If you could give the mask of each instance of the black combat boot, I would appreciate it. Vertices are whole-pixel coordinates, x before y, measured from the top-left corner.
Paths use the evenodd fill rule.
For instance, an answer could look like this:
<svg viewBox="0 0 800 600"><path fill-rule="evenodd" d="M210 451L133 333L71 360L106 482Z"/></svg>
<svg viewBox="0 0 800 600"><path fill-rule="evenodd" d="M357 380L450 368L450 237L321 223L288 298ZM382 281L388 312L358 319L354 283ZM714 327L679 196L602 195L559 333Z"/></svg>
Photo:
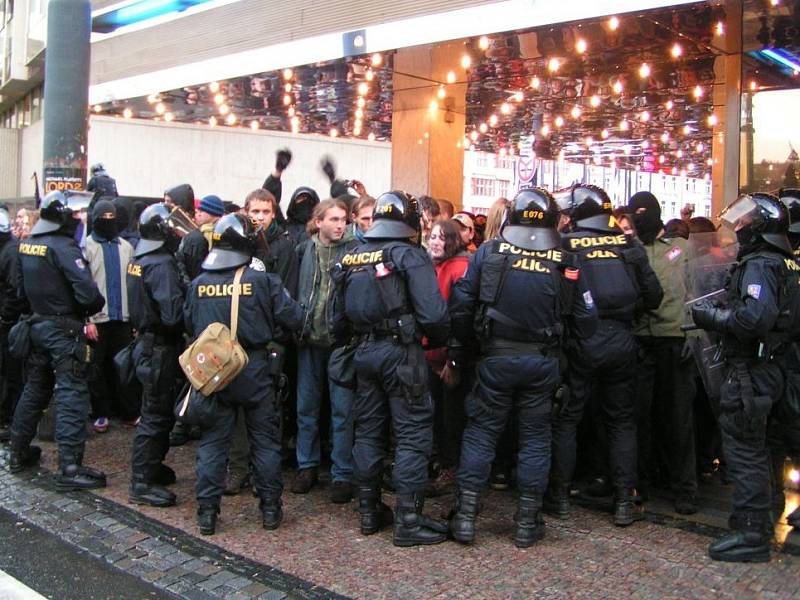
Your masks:
<svg viewBox="0 0 800 600"><path fill-rule="evenodd" d="M200 504L197 513L197 521L200 532L203 535L214 535L216 526L219 509L216 505L206 504Z"/></svg>
<svg viewBox="0 0 800 600"><path fill-rule="evenodd" d="M459 489L451 517L449 521L449 530L454 539L465 544L470 544L474 542L475 536L475 520L478 512L479 494L473 491Z"/></svg>
<svg viewBox="0 0 800 600"><path fill-rule="evenodd" d="M643 520L643 510L642 506L636 503L633 490L629 488L618 488L615 494L613 523L617 526L622 527L628 526L639 520Z"/></svg>
<svg viewBox="0 0 800 600"><path fill-rule="evenodd" d="M176 482L176 475L173 469L163 463L159 463L155 469L150 479L150 483L162 486L171 485Z"/></svg>
<svg viewBox="0 0 800 600"><path fill-rule="evenodd" d="M167 507L174 506L176 502L176 495L162 486L154 483L148 483L147 478L139 474L133 474L129 496L129 500L136 504L153 506L154 507Z"/></svg>
<svg viewBox="0 0 800 600"><path fill-rule="evenodd" d="M381 500L380 488L376 486L358 486L358 509L360 516L360 530L363 535L371 535L392 524L394 517L392 510Z"/></svg>
<svg viewBox="0 0 800 600"><path fill-rule="evenodd" d="M8 468L11 473L18 473L28 468L38 464L41 456L41 448L37 446L29 446L22 448L12 445L9 454L9 459Z"/></svg>
<svg viewBox="0 0 800 600"><path fill-rule="evenodd" d="M546 513L556 517L561 520L567 520L570 516L570 504L569 485L557 483L550 486L544 497L543 508Z"/></svg>
<svg viewBox="0 0 800 600"><path fill-rule="evenodd" d="M770 558L770 543L772 531L769 516L751 513L732 515L728 522L732 530L709 545L708 551L710 557L714 560L729 562L768 562Z"/></svg>
<svg viewBox="0 0 800 600"><path fill-rule="evenodd" d="M540 512L542 508L542 498L539 494L531 493L521 492L518 501L518 508L514 518L517 527L514 538L515 546L519 548L527 548L531 546L536 542L544 538L545 534L545 524Z"/></svg>
<svg viewBox="0 0 800 600"><path fill-rule="evenodd" d="M280 499L266 500L268 499L262 499L260 503L260 509L262 513L262 527L267 530L274 530L278 528L282 522L283 518L282 503Z"/></svg>
<svg viewBox="0 0 800 600"><path fill-rule="evenodd" d="M395 514L393 542L395 546L406 547L418 545L429 545L441 543L446 540L448 528L444 522L437 521L423 515L422 510L424 503L424 495L420 494L397 494L396 510Z"/></svg>
<svg viewBox="0 0 800 600"><path fill-rule="evenodd" d="M59 472L56 478L56 487L59 492L64 492L80 490L102 488L106 486L106 475L101 471L82 465L82 453L66 452L59 451Z"/></svg>

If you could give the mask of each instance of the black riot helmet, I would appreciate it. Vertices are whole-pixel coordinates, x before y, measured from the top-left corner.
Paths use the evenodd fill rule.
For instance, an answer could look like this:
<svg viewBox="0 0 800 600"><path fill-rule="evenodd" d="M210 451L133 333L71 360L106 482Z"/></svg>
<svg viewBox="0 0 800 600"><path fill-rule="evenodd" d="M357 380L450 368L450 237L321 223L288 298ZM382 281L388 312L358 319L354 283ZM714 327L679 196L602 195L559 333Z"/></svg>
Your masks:
<svg viewBox="0 0 800 600"><path fill-rule="evenodd" d="M796 188L782 188L779 192L780 199L787 208L789 212L790 220L790 224L788 229L789 233L800 234L800 189Z"/></svg>
<svg viewBox="0 0 800 600"><path fill-rule="evenodd" d="M40 217L31 231L31 235L37 235L54 232L60 230L63 226L68 224L68 219L72 219L72 210L68 205L67 197L60 191L52 191L42 199L40 207Z"/></svg>
<svg viewBox="0 0 800 600"><path fill-rule="evenodd" d="M213 271L224 270L249 264L256 251L257 232L252 220L238 213L231 213L220 218L215 225L213 232L212 248L202 265L203 269Z"/></svg>
<svg viewBox="0 0 800 600"><path fill-rule="evenodd" d="M791 254L792 250L787 234L790 224L789 210L779 198L771 194L764 193L744 194L723 210L720 216L721 221L735 232L742 248L757 241L762 240L782 252Z"/></svg>
<svg viewBox="0 0 800 600"><path fill-rule="evenodd" d="M549 250L560 245L560 237L557 231L559 217L559 209L552 195L545 189L533 187L520 190L512 201L508 217L500 232L500 237L515 246L526 250L539 251Z"/></svg>
<svg viewBox="0 0 800 600"><path fill-rule="evenodd" d="M577 227L598 231L616 233L621 231L612 213L613 208L610 198L604 190L597 186L586 184L577 184L555 195L556 202L561 212L570 218Z"/></svg>
<svg viewBox="0 0 800 600"><path fill-rule="evenodd" d="M139 228L140 240L136 247L134 255L138 258L166 246L168 250L173 251L177 248L179 238L170 223L171 210L162 202L148 206L141 214L139 218Z"/></svg>
<svg viewBox="0 0 800 600"><path fill-rule="evenodd" d="M382 194L378 197L373 209L373 220L371 226L363 236L367 239L409 239L421 234L421 221L419 205L416 198L402 191L391 191Z"/></svg>

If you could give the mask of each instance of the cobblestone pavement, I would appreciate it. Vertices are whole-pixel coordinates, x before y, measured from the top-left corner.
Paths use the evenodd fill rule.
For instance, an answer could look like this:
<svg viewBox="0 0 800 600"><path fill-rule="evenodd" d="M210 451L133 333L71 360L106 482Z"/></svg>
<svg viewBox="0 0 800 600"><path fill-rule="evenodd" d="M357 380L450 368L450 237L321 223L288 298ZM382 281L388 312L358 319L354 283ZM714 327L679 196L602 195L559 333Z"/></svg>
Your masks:
<svg viewBox="0 0 800 600"><path fill-rule="evenodd" d="M261 529L257 500L248 493L224 498L216 536L196 537L194 489L194 445L172 449L167 461L178 473L178 506L166 509L133 506L127 500L131 431L115 426L108 434L93 437L87 447L87 464L105 469L110 486L98 494L56 494L44 471L55 468L54 447L45 443L42 467L38 476L16 477L0 468L0 501L3 507L122 568L185 598L262 598L346 596L376 598L404 597L411 598L605 598L614 597L647 598L783 598L800 598L800 559L775 551L769 564L746 565L711 562L705 547L723 524L725 507L718 503L690 521L675 518L664 503L653 502L647 520L624 530L613 526L606 511L577 508L571 520L564 522L548 519L546 539L528 550L517 550L511 542L514 494L491 492L484 500L484 510L478 521L478 540L469 548L450 542L432 547L399 549L392 546L390 530L368 538L360 535L354 505L330 505L324 483L305 496L284 493L285 523L272 533ZM435 516L448 509L449 499L429 501L425 511ZM286 472L287 488L294 474Z"/></svg>

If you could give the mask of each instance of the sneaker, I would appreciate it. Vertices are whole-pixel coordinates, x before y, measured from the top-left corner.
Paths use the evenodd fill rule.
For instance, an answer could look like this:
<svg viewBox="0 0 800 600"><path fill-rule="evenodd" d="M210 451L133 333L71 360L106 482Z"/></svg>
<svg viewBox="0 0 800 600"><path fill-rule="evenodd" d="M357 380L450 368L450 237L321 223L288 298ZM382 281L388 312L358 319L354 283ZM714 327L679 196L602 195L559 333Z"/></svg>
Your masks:
<svg viewBox="0 0 800 600"><path fill-rule="evenodd" d="M695 495L681 495L676 498L674 508L675 506L675 512L682 515L691 515L697 513L699 509Z"/></svg>
<svg viewBox="0 0 800 600"><path fill-rule="evenodd" d="M129 428L134 428L138 427L141 421L141 417L140 416L133 419L125 420L121 421L122 426Z"/></svg>
<svg viewBox="0 0 800 600"><path fill-rule="evenodd" d="M510 481L511 479L509 471L505 469L499 468L492 470L489 483L490 487L495 490L502 491L508 490L510 487Z"/></svg>
<svg viewBox="0 0 800 600"><path fill-rule="evenodd" d="M317 471L316 467L307 468L299 470L292 485L291 492L295 494L307 494L313 486L317 483Z"/></svg>
<svg viewBox="0 0 800 600"><path fill-rule="evenodd" d="M100 417L94 421L93 428L96 433L106 433L109 428L109 420L105 417Z"/></svg>
<svg viewBox="0 0 800 600"><path fill-rule="evenodd" d="M224 491L224 495L237 495L246 487L250 484L250 475L248 471L232 470L228 473L226 485Z"/></svg>
<svg viewBox="0 0 800 600"><path fill-rule="evenodd" d="M343 504L348 503L352 500L353 494L352 483L345 481L334 481L331 486L330 491L330 502L337 504Z"/></svg>

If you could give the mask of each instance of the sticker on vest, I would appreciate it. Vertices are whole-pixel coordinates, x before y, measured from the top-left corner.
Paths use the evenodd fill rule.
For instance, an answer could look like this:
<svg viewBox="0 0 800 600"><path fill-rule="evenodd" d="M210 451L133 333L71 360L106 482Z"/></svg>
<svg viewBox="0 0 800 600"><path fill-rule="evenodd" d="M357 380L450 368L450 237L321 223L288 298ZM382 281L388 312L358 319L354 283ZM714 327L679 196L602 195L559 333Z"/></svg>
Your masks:
<svg viewBox="0 0 800 600"><path fill-rule="evenodd" d="M677 246L673 246L666 254L667 259L671 262L677 259L682 253L682 249Z"/></svg>
<svg viewBox="0 0 800 600"><path fill-rule="evenodd" d="M253 257L249 266L253 270L261 272L266 272L266 267L264 263L259 258Z"/></svg>
<svg viewBox="0 0 800 600"><path fill-rule="evenodd" d="M761 298L760 297L762 286L758 284L750 284L747 288L747 295L757 300Z"/></svg>
<svg viewBox="0 0 800 600"><path fill-rule="evenodd" d="M387 276L391 274L391 269L383 263L379 263L375 265L375 276L378 278L382 278Z"/></svg>
<svg viewBox="0 0 800 600"><path fill-rule="evenodd" d="M587 291L583 293L583 297L586 307L590 309L594 306L593 299L590 291Z"/></svg>

